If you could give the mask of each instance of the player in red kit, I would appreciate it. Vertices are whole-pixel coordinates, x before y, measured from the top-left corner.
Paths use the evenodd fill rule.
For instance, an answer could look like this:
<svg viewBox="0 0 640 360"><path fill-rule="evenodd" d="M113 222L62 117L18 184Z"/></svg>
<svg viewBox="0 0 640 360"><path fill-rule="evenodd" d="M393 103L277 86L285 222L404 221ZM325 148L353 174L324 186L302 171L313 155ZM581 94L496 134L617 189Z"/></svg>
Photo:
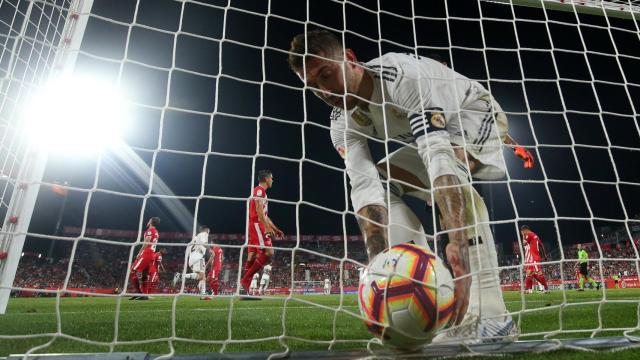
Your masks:
<svg viewBox="0 0 640 360"><path fill-rule="evenodd" d="M272 235L279 239L284 238L284 234L272 221L268 216L268 203L266 190L272 187L274 179L271 170L260 170L258 173L258 180L259 184L253 190L252 195L249 201L249 213L248 232L249 236L247 261L245 265L245 272L241 280L241 284L245 291L249 294L249 285L254 274L260 271L270 260L273 255L272 242Z"/></svg>
<svg viewBox="0 0 640 360"><path fill-rule="evenodd" d="M218 295L219 291L219 277L220 271L222 267L223 255L222 249L218 246L214 245L210 249L211 254L208 262L207 267L210 267L209 273L207 275L207 279L208 283L212 290L212 295Z"/></svg>
<svg viewBox="0 0 640 360"><path fill-rule="evenodd" d="M135 292L142 294L146 294L144 283L144 271L148 273L153 259L159 237L159 234L156 228L160 223L160 217L152 217L148 223L144 235L144 243L132 265L130 275L130 280ZM147 296L135 296L130 298L130 300L147 300Z"/></svg>
<svg viewBox="0 0 640 360"><path fill-rule="evenodd" d="M149 270L146 277L145 288L142 289L148 294L153 292L152 291L156 286L159 281L159 271L164 271L162 264L162 255L166 253L165 249L161 249L153 254L153 259L150 265Z"/></svg>
<svg viewBox="0 0 640 360"><path fill-rule="evenodd" d="M548 284L543 274L539 263L541 260L541 252L544 257L546 262L547 258L543 244L537 235L532 231L531 231L527 225L523 225L520 229L523 240L523 244L525 251L525 257L524 261L526 274L525 285L525 290L532 293L532 283L534 278L543 286L546 293L548 292Z"/></svg>

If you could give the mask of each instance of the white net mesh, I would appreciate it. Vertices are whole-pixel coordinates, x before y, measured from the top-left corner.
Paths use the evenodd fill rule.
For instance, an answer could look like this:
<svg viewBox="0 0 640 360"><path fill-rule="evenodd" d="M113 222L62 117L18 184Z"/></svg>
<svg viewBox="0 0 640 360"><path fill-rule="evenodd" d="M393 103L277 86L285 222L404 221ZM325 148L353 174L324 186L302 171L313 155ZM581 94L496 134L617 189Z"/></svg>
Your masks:
<svg viewBox="0 0 640 360"><path fill-rule="evenodd" d="M440 58L458 72L485 86L508 114L510 133L535 156L535 169L525 170L508 145L503 150L508 171L504 181L472 181L486 202L499 260L500 279L507 309L519 327L521 339L638 335L638 293L611 290L576 293L576 243L584 244L590 253L590 272L597 283L612 287L639 288L640 180L637 164L640 136L638 117L640 46L636 1L476 1L460 5L450 1L308 1L128 1L117 4L94 0L91 12L78 14L88 21L75 72L113 79L126 93L133 120L124 150L73 158L51 154L38 199L14 283L2 285L23 298L10 301L6 316L0 317L0 355L30 352L147 351L155 353L262 351L363 348L373 343L359 316L357 305L358 268L366 262L366 252L353 215L344 166L329 140L329 109L311 94L285 65L292 36L311 28L334 30L365 62L390 51ZM1 142L0 215L6 215L26 153L27 139L21 135L21 109L35 88L48 78L62 38L72 1L1 1L0 6ZM246 255L247 198L260 168L272 169L276 180L270 195L270 215L288 236L281 242L273 241L276 252L266 301L238 302L238 282ZM199 223L212 226L212 240L224 250L224 264L219 274L220 295L210 302L200 302L195 280L184 279L175 290L170 285L174 272L188 273L186 244ZM154 300L145 303L129 302L130 269L141 241L145 224L150 216L161 216L159 247L167 249ZM542 268L553 294L527 295L518 226L528 224L542 239L550 256ZM424 202L404 198L431 236L441 234ZM369 139L375 160L386 156L398 142ZM16 234L3 225L1 250L7 251ZM310 296L324 293L324 279L330 279L330 296Z"/></svg>

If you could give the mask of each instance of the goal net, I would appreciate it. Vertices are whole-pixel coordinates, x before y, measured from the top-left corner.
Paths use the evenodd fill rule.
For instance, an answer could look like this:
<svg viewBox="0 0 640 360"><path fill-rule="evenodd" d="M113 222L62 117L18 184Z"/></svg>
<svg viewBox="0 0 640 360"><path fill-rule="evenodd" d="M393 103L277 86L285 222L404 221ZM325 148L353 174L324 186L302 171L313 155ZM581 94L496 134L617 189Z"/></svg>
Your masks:
<svg viewBox="0 0 640 360"><path fill-rule="evenodd" d="M230 0L193 1L153 0L0 0L0 216L3 220L0 237L0 355L43 353L142 352L169 356L188 353L258 352L258 357L284 355L292 351L354 351L343 356L392 355L368 332L358 308L359 269L367 264L367 251L353 211L346 165L330 141L330 110L286 65L293 36L316 28L332 31L365 62L391 52L434 58L487 89L507 115L510 135L533 156L533 167L525 169L512 144L500 145L507 176L495 181L472 179L472 185L486 203L497 256L500 286L507 310L519 333L519 342L490 347L435 345L424 353L450 355L459 352L508 352L568 348L631 347L640 335L640 262L638 243L640 239L640 130L638 109L640 96L640 5L637 1L555 0L399 1L336 0L247 2ZM60 75L99 78L116 85L125 101L129 124L118 146L92 151L77 147L69 152L45 152L32 142L27 119L35 107L44 120L59 106L61 113L88 110L83 119L101 118L108 124L122 119L100 117L113 107L98 90L76 83L71 89L59 88L49 105L32 102L37 94ZM269 215L285 234L284 240L275 240L268 292L257 301L242 300L239 283L247 256L248 200L261 169L273 171L274 185L269 191ZM219 295L201 301L197 281L185 276L173 287L174 273L189 274L189 244L199 225L211 226L210 242L222 247L224 262L218 273ZM131 267L142 244L148 219L160 217L158 249L163 249L162 269L149 301L128 300L141 294L131 288ZM539 265L551 293L528 292L525 252L520 232L523 224L538 234L547 252ZM442 239L446 237L431 202L404 195L402 199L421 222L432 247L444 258ZM374 136L368 139L373 161L381 160L403 144ZM98 143L107 136L102 128L64 140L65 145ZM307 296L324 292L324 279L331 280L328 296ZM585 250L589 259L578 261L578 247ZM576 275L585 266L589 276ZM72 125L84 129L84 120Z"/></svg>

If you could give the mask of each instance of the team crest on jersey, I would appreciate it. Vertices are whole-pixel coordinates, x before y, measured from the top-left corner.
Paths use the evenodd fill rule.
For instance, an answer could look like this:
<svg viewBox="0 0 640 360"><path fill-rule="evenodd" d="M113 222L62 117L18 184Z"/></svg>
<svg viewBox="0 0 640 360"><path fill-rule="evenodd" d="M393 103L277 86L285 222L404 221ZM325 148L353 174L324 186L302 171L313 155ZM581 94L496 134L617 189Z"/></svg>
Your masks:
<svg viewBox="0 0 640 360"><path fill-rule="evenodd" d="M444 114L441 112L435 112L435 111L431 113L430 123L436 128L444 128L446 124Z"/></svg>
<svg viewBox="0 0 640 360"><path fill-rule="evenodd" d="M340 146L339 145L336 149L342 158L342 159L346 159L346 149L344 147Z"/></svg>
<svg viewBox="0 0 640 360"><path fill-rule="evenodd" d="M351 118L357 123L362 126L369 126L372 124L372 120L367 116L358 110L356 110L351 114Z"/></svg>

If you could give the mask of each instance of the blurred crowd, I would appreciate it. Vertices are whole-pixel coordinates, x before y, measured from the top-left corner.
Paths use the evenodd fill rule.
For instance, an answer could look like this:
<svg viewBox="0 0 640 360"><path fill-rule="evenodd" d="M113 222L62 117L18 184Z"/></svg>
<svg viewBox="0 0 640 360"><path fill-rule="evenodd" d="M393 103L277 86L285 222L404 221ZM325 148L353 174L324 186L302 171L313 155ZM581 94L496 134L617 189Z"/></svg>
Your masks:
<svg viewBox="0 0 640 360"><path fill-rule="evenodd" d="M104 237L116 243L107 243L85 240L80 240L73 251L73 241L57 241L55 256L47 257L42 254L25 252L21 258L13 286L17 288L61 288L67 280L67 288L103 288L123 289L127 271L138 250L133 244L134 240L129 238L114 239ZM316 286L328 278L334 288L339 286L341 279L344 287L356 287L358 283L358 268L366 262L366 252L363 240L336 241L332 236L305 236L304 241L285 240L274 242L276 247L270 283L271 288L286 288L304 286ZM595 278L639 275L640 260L631 241L618 241L622 238L614 230L609 234L603 234L599 246L595 242L583 244L589 255L590 274ZM242 265L241 254L245 258L242 238L230 237L215 242L223 248L224 258L220 279L222 288L232 289L237 286L238 273ZM549 253L548 264L543 264L543 272L548 280L574 280L577 257L576 245L553 249ZM159 289L170 289L173 273L185 271L186 247L187 238L178 246L158 245L166 250L163 260L164 272L160 273ZM500 275L503 284L519 282L523 275L521 256L500 254L499 260L501 268ZM637 248L638 238L633 241Z"/></svg>

